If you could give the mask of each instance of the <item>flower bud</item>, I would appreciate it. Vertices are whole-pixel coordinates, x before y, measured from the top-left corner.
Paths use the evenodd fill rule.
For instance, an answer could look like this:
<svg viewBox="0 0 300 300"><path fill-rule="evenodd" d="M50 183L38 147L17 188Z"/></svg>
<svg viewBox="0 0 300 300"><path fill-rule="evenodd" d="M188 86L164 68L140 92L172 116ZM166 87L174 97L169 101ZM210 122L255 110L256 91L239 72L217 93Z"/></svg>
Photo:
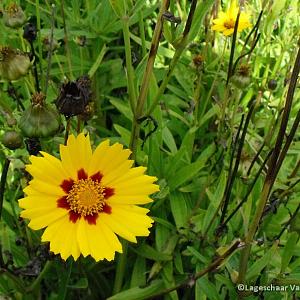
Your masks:
<svg viewBox="0 0 300 300"><path fill-rule="evenodd" d="M19 121L19 127L22 132L26 137L33 138L47 137L52 136L57 132L60 127L60 117L57 111L53 108L48 105L44 102L45 97L42 93L38 93L33 95L32 102L31 106L23 112L23 114Z"/></svg>
<svg viewBox="0 0 300 300"><path fill-rule="evenodd" d="M3 15L4 23L7 27L14 28L18 28L22 26L25 23L26 19L25 13L23 11L21 7L14 3L12 3L4 10Z"/></svg>
<svg viewBox="0 0 300 300"><path fill-rule="evenodd" d="M22 76L26 75L31 65L29 57L24 53L19 50L14 49L7 47L1 47L0 50L0 76L4 79L11 81L20 79Z"/></svg>
<svg viewBox="0 0 300 300"><path fill-rule="evenodd" d="M11 150L14 150L22 147L23 145L23 140L21 134L13 130L8 130L10 131L6 131L2 137L1 141L4 146Z"/></svg>

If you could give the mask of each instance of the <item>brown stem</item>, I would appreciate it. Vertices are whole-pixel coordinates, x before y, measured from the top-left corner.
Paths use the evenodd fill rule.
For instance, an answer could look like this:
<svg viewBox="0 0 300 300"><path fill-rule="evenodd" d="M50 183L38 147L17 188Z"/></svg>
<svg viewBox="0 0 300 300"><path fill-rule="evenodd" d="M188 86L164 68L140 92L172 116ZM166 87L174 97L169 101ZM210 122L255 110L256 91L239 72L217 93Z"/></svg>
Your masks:
<svg viewBox="0 0 300 300"><path fill-rule="evenodd" d="M161 291L156 294L155 294L150 297L144 299L161 299L161 296L165 295L175 290L177 290L186 286L191 287L193 286L198 279L202 277L206 274L211 272L217 269L224 261L227 258L237 249L242 247L245 245L239 240L237 240L225 253L220 256L207 267L206 268L191 276L185 279L174 286Z"/></svg>
<svg viewBox="0 0 300 300"><path fill-rule="evenodd" d="M3 204L5 188L7 175L10 163L10 160L7 158L5 158L4 166L3 167L1 176L0 187L0 220L1 220Z"/></svg>

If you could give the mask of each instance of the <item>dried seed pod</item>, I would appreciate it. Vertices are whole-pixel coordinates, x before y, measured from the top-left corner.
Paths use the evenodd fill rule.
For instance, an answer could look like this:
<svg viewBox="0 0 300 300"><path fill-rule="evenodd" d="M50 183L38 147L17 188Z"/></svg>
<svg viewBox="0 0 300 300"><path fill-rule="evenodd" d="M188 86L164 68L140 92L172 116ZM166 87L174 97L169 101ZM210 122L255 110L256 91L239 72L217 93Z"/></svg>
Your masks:
<svg viewBox="0 0 300 300"><path fill-rule="evenodd" d="M0 50L0 76L4 79L11 81L13 80L17 80L23 76L26 75L31 65L29 57L24 53L19 50L13 49L9 47L1 47Z"/></svg>
<svg viewBox="0 0 300 300"><path fill-rule="evenodd" d="M22 147L23 145L23 139L20 133L17 132L13 130L8 130L10 131L6 131L2 137L1 141L4 146L11 150L14 150Z"/></svg>
<svg viewBox="0 0 300 300"><path fill-rule="evenodd" d="M60 113L64 115L67 118L84 113L86 107L90 101L91 93L90 84L91 84L90 80L88 76L82 76L75 81L71 81L66 83L62 85L59 96L56 101L56 105Z"/></svg>
<svg viewBox="0 0 300 300"><path fill-rule="evenodd" d="M204 58L201 54L198 54L194 56L193 59L193 65L197 70L201 70L203 66Z"/></svg>
<svg viewBox="0 0 300 300"><path fill-rule="evenodd" d="M272 79L270 80L269 80L268 84L268 88L271 90L275 90L277 87L277 81L273 79Z"/></svg>
<svg viewBox="0 0 300 300"><path fill-rule="evenodd" d="M237 71L231 78L231 82L238 88L242 89L247 87L251 83L250 72L250 66L245 64L240 66Z"/></svg>
<svg viewBox="0 0 300 300"><path fill-rule="evenodd" d="M38 93L33 96L31 106L23 112L23 114L19 121L19 127L24 135L24 136L32 138L36 138L53 136L58 130L60 126L60 117L58 113L55 109L48 105L44 101L45 97L42 93Z"/></svg>
<svg viewBox="0 0 300 300"><path fill-rule="evenodd" d="M50 47L50 41L49 37L44 37L42 41L43 45L43 49L48 52L49 51L51 50L54 51L59 48L59 44L57 40L55 39L53 39L52 43L52 47Z"/></svg>
<svg viewBox="0 0 300 300"><path fill-rule="evenodd" d="M4 23L7 27L14 28L18 28L22 26L25 22L26 21L26 17L24 12L21 7L16 4L17 3L12 3L3 11L3 15Z"/></svg>

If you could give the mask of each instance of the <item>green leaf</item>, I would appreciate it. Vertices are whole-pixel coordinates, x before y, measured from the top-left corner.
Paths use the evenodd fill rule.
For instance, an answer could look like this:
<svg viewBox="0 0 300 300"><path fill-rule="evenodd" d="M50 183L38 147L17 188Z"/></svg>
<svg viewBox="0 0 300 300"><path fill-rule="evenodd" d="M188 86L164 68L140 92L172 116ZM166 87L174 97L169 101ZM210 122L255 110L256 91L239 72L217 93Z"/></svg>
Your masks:
<svg viewBox="0 0 300 300"><path fill-rule="evenodd" d="M163 139L165 143L168 147L170 149L171 153L175 154L177 151L177 147L173 136L170 130L165 126L162 131L162 133Z"/></svg>
<svg viewBox="0 0 300 300"><path fill-rule="evenodd" d="M117 124L114 124L113 126L117 132L118 132L122 139L125 145L128 147L130 142L130 138L131 134L129 130Z"/></svg>
<svg viewBox="0 0 300 300"><path fill-rule="evenodd" d="M69 288L74 289L87 289L88 287L88 279L86 278L81 278L73 285L68 285Z"/></svg>
<svg viewBox="0 0 300 300"><path fill-rule="evenodd" d="M201 277L201 278L197 280L196 285L196 293L200 294L199 295L204 293L208 298L209 299L215 300L216 299L221 299L218 293L216 285L212 284L208 279L206 275L205 277ZM197 269L199 270L202 269L198 267ZM197 299L199 299L198 297Z"/></svg>
<svg viewBox="0 0 300 300"><path fill-rule="evenodd" d="M134 265L131 277L130 287L132 288L137 286L141 286L146 284L146 262L145 258L142 257L138 255Z"/></svg>
<svg viewBox="0 0 300 300"><path fill-rule="evenodd" d="M192 255L201 262L207 265L208 264L210 263L210 259L209 259L206 257L205 257L198 252L197 250L190 246L187 246L187 248Z"/></svg>
<svg viewBox="0 0 300 300"><path fill-rule="evenodd" d="M124 0L109 0L110 3L116 15L120 18L121 18L126 15L126 4Z"/></svg>
<svg viewBox="0 0 300 300"><path fill-rule="evenodd" d="M176 226L178 229L182 227L186 227L186 225L188 214L188 208L187 204L186 199L183 193L178 192L174 192L170 194L170 203L171 211L175 221Z"/></svg>
<svg viewBox="0 0 300 300"><path fill-rule="evenodd" d="M143 288L139 287L135 287L124 291L117 294L113 296L108 298L107 300L143 300L150 297L155 294L161 290L165 288L164 281L162 280L153 280L149 286Z"/></svg>
<svg viewBox="0 0 300 300"><path fill-rule="evenodd" d="M264 256L257 260L255 262L248 270L246 275L246 279L249 280L259 275L264 268L269 264L278 246L278 241L276 241L273 245L264 255Z"/></svg>
<svg viewBox="0 0 300 300"><path fill-rule="evenodd" d="M285 271L289 264L293 255L295 247L296 247L299 236L297 232L292 232L290 233L288 238L282 254L281 271L281 273L285 272Z"/></svg>
<svg viewBox="0 0 300 300"><path fill-rule="evenodd" d="M173 175L168 181L169 186L171 191L175 190L177 188L189 180L193 179L198 174L201 169L205 167L207 161L214 152L215 150L215 145L211 144L203 151L197 160L197 161L180 169L176 174L176 176Z"/></svg>
<svg viewBox="0 0 300 300"><path fill-rule="evenodd" d="M219 204L222 199L225 190L226 184L226 176L225 172L222 172L216 189L214 193L210 192L209 188L208 190L207 188L206 193L210 201L208 208L203 220L202 231L203 235L206 232L207 228L211 221Z"/></svg>
<svg viewBox="0 0 300 300"><path fill-rule="evenodd" d="M117 98L112 97L108 97L111 104L117 108L123 115L124 116L131 121L132 121L133 117L133 114L129 106L129 103L124 101Z"/></svg>
<svg viewBox="0 0 300 300"><path fill-rule="evenodd" d="M189 35L189 41L191 41L195 39L195 38L198 34L201 28L202 23L203 19L208 12L212 6L214 4L215 0L205 0L207 1L203 1L197 6L193 20L193 21Z"/></svg>
<svg viewBox="0 0 300 300"><path fill-rule="evenodd" d="M132 250L141 256L155 261L168 261L172 259L172 256L169 254L158 251L152 247L146 244L143 244L137 248L132 248Z"/></svg>

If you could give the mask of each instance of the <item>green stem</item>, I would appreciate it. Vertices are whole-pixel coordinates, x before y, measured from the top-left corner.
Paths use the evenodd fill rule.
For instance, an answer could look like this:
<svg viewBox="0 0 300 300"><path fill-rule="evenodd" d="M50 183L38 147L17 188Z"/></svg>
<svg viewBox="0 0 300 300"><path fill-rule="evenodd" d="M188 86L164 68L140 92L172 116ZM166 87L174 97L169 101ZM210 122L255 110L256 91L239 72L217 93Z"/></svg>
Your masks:
<svg viewBox="0 0 300 300"><path fill-rule="evenodd" d="M50 38L50 42L49 44L50 48L47 56L47 60L48 62L45 83L44 93L47 97L48 83L50 75L51 64L53 51L53 42L54 36L55 18L55 6L56 5L52 4L51 24Z"/></svg>
<svg viewBox="0 0 300 300"><path fill-rule="evenodd" d="M214 77L213 82L205 100L203 104L203 108L201 110L200 117L199 115L199 120L201 120L204 115L206 111L206 108L210 99L211 99L211 96L215 87L215 85L218 79L223 62L224 58L224 56L227 44L227 39L225 39L224 45L220 59L219 59L217 72L216 72Z"/></svg>
<svg viewBox="0 0 300 300"><path fill-rule="evenodd" d="M129 22L129 18L128 16L124 16L123 18L122 16L122 24L123 34L125 49L126 64L127 80L129 98L131 109L133 113L135 112L136 98L135 83L135 79L134 72L132 64L132 57L131 48L130 37Z"/></svg>
<svg viewBox="0 0 300 300"><path fill-rule="evenodd" d="M132 158L135 159L140 128L139 119L142 116L145 103L150 83L151 76L156 55L162 30L163 24L163 20L162 16L164 12L168 9L170 0L163 0L158 16L156 25L154 31L150 49L147 63L145 71L143 75L140 91L135 112L135 119L134 117L130 144L130 148L132 151Z"/></svg>
<svg viewBox="0 0 300 300"><path fill-rule="evenodd" d="M61 4L62 16L64 32L64 43L66 55L67 61L68 62L69 74L70 77L69 80L73 80L74 77L73 76L72 68L71 55L69 47L68 39L68 35L66 25L64 9L64 0L61 0Z"/></svg>
<svg viewBox="0 0 300 300"><path fill-rule="evenodd" d="M195 80L196 86L194 93L195 110L194 111L194 123L197 127L197 125L199 121L198 117L199 115L200 96L200 95L202 74L202 70L198 70L199 73L197 75L196 82Z"/></svg>
<svg viewBox="0 0 300 300"><path fill-rule="evenodd" d="M40 9L39 0L36 0L36 13L37 23L38 41L38 51L39 55L40 69L41 78L43 78L42 61L42 48L41 31L41 26Z"/></svg>
<svg viewBox="0 0 300 300"><path fill-rule="evenodd" d="M146 45L145 30L144 25L143 14L142 10L140 10L139 15L139 31L141 40L142 52L142 57L144 57L145 56L147 51L146 49Z"/></svg>
<svg viewBox="0 0 300 300"><path fill-rule="evenodd" d="M153 112L166 88L177 63L182 54L186 47L189 41L189 34L197 5L198 0L193 0L191 4L191 6L186 24L183 32L182 37L178 45L177 45L175 53L170 63L169 68L166 75L163 80L155 97L151 106L149 110L147 111L146 116L149 116Z"/></svg>
<svg viewBox="0 0 300 300"><path fill-rule="evenodd" d="M88 71L88 75L91 79L93 77L100 65L104 57L104 56L108 49L105 44L104 44L95 62L92 66L90 70Z"/></svg>

